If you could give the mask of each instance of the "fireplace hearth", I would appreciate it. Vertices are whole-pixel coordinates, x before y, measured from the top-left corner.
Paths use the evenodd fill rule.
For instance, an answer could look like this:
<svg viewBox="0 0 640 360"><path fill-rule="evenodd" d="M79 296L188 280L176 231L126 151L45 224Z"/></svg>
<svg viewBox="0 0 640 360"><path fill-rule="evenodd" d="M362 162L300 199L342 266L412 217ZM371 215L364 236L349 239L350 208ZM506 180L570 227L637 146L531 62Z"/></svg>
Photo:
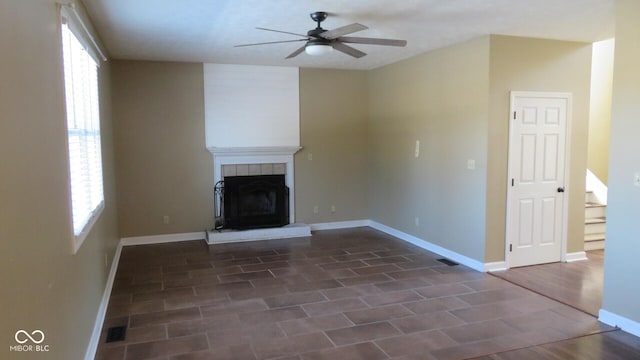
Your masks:
<svg viewBox="0 0 640 360"><path fill-rule="evenodd" d="M266 228L281 227L289 224L289 191L285 183L285 175L257 175L253 176L225 176L224 181L223 202L224 212L224 219L223 228L240 230Z"/></svg>

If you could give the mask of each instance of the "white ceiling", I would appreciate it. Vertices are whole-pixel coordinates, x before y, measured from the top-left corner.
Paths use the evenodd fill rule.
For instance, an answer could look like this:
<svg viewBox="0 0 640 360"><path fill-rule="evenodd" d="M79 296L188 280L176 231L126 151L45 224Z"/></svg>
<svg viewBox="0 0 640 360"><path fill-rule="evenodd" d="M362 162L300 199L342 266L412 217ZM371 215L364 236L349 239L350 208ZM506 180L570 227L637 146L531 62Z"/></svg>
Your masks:
<svg viewBox="0 0 640 360"><path fill-rule="evenodd" d="M590 42L611 38L614 34L614 0L342 0L83 0L110 56L117 59L124 59L315 67L345 69L372 69L439 48L489 34L497 34ZM314 57L304 54L285 61L285 57L304 43L300 42L235 48L239 44L297 39L296 36L254 29L263 27L303 34L316 26L308 14L314 11L329 11L329 17L323 24L323 28L330 29L356 22L366 25L370 29L355 33L351 36L404 39L409 42L405 48L352 44L369 55L356 59L336 51L326 56Z"/></svg>

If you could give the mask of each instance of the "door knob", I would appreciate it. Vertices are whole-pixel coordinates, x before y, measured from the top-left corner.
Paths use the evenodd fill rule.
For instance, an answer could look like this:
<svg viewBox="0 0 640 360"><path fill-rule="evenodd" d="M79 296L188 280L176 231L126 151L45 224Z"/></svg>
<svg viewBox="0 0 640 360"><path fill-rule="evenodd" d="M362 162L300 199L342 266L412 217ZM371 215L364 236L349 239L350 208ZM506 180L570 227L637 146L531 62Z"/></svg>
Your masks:
<svg viewBox="0 0 640 360"><path fill-rule="evenodd" d="M564 193L565 191L564 187L558 187L557 190L558 193Z"/></svg>

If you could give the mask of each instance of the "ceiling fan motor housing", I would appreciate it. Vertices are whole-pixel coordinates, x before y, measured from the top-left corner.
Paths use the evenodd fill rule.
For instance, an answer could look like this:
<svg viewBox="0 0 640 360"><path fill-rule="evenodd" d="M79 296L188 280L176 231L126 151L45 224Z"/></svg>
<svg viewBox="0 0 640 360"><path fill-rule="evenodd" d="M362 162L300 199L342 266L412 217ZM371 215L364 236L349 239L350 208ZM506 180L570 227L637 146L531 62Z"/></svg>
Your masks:
<svg viewBox="0 0 640 360"><path fill-rule="evenodd" d="M332 41L328 39L318 38L314 38L309 40L308 41L306 44L307 46L314 45L331 45L332 43Z"/></svg>
<svg viewBox="0 0 640 360"><path fill-rule="evenodd" d="M310 16L312 20L318 23L318 27L320 27L320 23L325 20L328 16L328 13L326 12L321 11L317 11L312 13L311 12Z"/></svg>

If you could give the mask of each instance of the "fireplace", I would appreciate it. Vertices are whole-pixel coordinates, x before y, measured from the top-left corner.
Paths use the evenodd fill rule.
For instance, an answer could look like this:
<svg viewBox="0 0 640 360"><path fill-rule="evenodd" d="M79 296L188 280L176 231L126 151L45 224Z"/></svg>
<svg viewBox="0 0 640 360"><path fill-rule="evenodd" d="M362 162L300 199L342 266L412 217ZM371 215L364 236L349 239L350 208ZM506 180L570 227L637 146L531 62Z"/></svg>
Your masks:
<svg viewBox="0 0 640 360"><path fill-rule="evenodd" d="M224 181L223 203L224 209L224 227L237 230L278 227L289 224L289 196L288 189L285 184L285 175L257 175L255 176L225 176Z"/></svg>
<svg viewBox="0 0 640 360"><path fill-rule="evenodd" d="M271 146L269 147L240 147L236 148L216 147L209 147L208 150L212 153L213 157L214 198L214 228L206 232L208 244L275 239L311 236L310 225L295 222L295 207L294 154L302 148L298 146ZM233 187L234 177L243 178L237 180L243 182L254 176L270 176L277 175L280 179L284 178L284 197L266 192L252 196L262 205L254 205L243 215L233 214L234 210L225 209L224 201L219 197L220 191L218 184L222 184ZM271 213L273 209L272 198L276 200L275 211L282 211L284 205L284 214L275 215L268 221L263 221L249 225L237 222L239 218L249 219L257 213ZM225 223L226 216L232 216L231 225ZM282 189L281 184L277 187Z"/></svg>

